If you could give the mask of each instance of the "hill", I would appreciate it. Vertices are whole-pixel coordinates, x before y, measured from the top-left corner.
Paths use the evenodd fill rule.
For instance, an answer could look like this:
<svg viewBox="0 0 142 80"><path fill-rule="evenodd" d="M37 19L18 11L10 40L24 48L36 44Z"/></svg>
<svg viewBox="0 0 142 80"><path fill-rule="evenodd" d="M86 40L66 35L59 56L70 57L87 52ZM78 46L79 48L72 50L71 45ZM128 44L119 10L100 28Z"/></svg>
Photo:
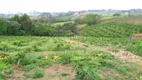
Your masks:
<svg viewBox="0 0 142 80"><path fill-rule="evenodd" d="M111 19L110 21L114 21L118 22L129 23L138 24L142 24L142 16L140 15L138 16L134 16L124 17Z"/></svg>

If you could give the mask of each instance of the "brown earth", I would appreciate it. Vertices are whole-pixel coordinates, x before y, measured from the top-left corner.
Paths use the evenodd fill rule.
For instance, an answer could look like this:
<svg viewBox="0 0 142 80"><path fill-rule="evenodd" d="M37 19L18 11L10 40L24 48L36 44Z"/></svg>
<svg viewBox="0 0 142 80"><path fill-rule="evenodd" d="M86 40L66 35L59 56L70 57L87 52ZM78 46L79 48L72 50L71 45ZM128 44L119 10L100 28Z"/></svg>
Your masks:
<svg viewBox="0 0 142 80"><path fill-rule="evenodd" d="M35 79L27 78L22 75L28 72L26 72L21 70L21 67L15 65L11 66L13 67L13 74L11 75L6 75L4 76L8 79L6 80L74 80L75 78L75 72L71 66L70 65L66 65L56 64L55 65L45 68L44 69L44 77ZM67 76L63 76L60 74L67 74Z"/></svg>

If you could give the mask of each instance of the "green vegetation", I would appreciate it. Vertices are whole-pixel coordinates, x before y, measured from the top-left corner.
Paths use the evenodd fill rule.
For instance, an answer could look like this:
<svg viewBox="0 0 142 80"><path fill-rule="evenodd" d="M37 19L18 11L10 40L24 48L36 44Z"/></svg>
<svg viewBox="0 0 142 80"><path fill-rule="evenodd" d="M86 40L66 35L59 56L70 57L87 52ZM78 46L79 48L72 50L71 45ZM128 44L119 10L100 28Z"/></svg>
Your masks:
<svg viewBox="0 0 142 80"><path fill-rule="evenodd" d="M23 75L28 78L34 78L32 79L39 78L40 78L44 76L44 71L40 69L36 69L34 72L25 74Z"/></svg>
<svg viewBox="0 0 142 80"><path fill-rule="evenodd" d="M70 74L66 73L62 73L61 76L68 76Z"/></svg>
<svg viewBox="0 0 142 80"><path fill-rule="evenodd" d="M32 19L27 15L25 14L21 16L16 15L9 19L0 19L0 35L4 35L0 37L0 80L20 79L20 78L24 79L31 78L33 79L38 78L47 78L47 80L50 75L54 79L58 78L59 79L65 78L71 80L73 79L78 80L141 80L142 74L141 64L142 48L142 39L133 39L130 44L129 48L127 47L130 34L142 33L142 24L122 23L118 21L115 22L115 18L121 20L118 16L122 17L118 14L114 14L114 16L109 16L105 17L95 14L88 14L85 16L72 17L72 12L67 13L69 14L64 15L60 15L55 18L49 13L44 13L40 15L38 19ZM130 58L136 55L140 57L134 58ZM71 68L72 73L68 72ZM16 77L18 73L20 76ZM63 69L58 69L61 67ZM71 78L67 77L71 76Z"/></svg>
<svg viewBox="0 0 142 80"><path fill-rule="evenodd" d="M20 52L18 51L22 52L26 52L25 53L37 51L37 52L41 51L52 50L54 51L67 50L71 49L71 47L69 43L67 43L64 41L58 38L42 37L21 37L23 36L19 37L18 36L16 37L12 37L14 36L8 37L2 37L1 35L0 40L0 51L9 52Z"/></svg>
<svg viewBox="0 0 142 80"><path fill-rule="evenodd" d="M132 34L138 33L142 33L142 25L131 24L125 23L111 22L103 22L105 23L101 23L87 28L82 31L82 35L87 37L91 36L89 37L118 37L116 38L121 37L128 37Z"/></svg>
<svg viewBox="0 0 142 80"><path fill-rule="evenodd" d="M54 64L58 63L69 64L73 66L76 72L76 80L91 80L98 79L102 80L104 79L109 80L109 77L104 76L103 74L104 70L108 69L108 70L113 68L115 72L119 73L121 77L121 78L113 76L111 76L113 80L114 78L123 79L135 79L135 77L134 76L126 78L125 76L131 76L134 70L136 70L135 67L127 65L126 64L121 62L116 59L115 58L115 57L108 53L103 51L91 51L81 52L75 53L77 52L72 52L66 51L68 52L64 52L61 54L51 54L44 56L33 54L28 54L21 60L21 64L19 65L23 65L24 70L29 71L29 70L33 70L34 71L24 74L23 75L28 78L39 78L44 76L44 71L40 68L39 67L47 66L52 65L48 63L50 63ZM10 60L11 62L10 62L6 59L14 58L18 57L15 55L12 57L8 57L12 55L12 54L4 58L4 62L8 63L9 64L16 64L14 63L10 63L15 61ZM67 76L69 74L65 73L60 74L63 76ZM122 65L119 65L120 64Z"/></svg>
<svg viewBox="0 0 142 80"><path fill-rule="evenodd" d="M86 16L77 18L75 21L75 24L84 24L93 25L98 23L99 21L100 23L101 17L101 16L97 14L87 14Z"/></svg>
<svg viewBox="0 0 142 80"><path fill-rule="evenodd" d="M120 16L122 14L116 13L114 14L112 15L114 16Z"/></svg>
<svg viewBox="0 0 142 80"><path fill-rule="evenodd" d="M115 46L119 47L123 46L126 47L128 42L128 38L118 38L104 37L79 37L77 38L70 38L74 40L75 40L86 43L93 45L104 46Z"/></svg>
<svg viewBox="0 0 142 80"><path fill-rule="evenodd" d="M110 21L112 21L124 23L129 23L133 24L131 23L136 24L142 24L142 16L140 15L138 16L134 16L122 17L121 16L118 18L111 19Z"/></svg>
<svg viewBox="0 0 142 80"><path fill-rule="evenodd" d="M6 80L4 76L0 75L0 80Z"/></svg>
<svg viewBox="0 0 142 80"><path fill-rule="evenodd" d="M29 35L44 36L72 36L76 34L76 28L74 23L72 22L74 21L69 21L60 23L56 23L56 22L52 24L50 23L45 23L46 21L47 20L43 21L39 20L41 19L34 21L36 20L31 20L29 16L26 14L24 14L21 16L16 15L8 20L4 19L0 19L0 35L13 36L18 36Z"/></svg>
<svg viewBox="0 0 142 80"><path fill-rule="evenodd" d="M61 38L41 37L7 37L1 36L1 42L4 42L12 46L13 46L17 47L14 49L8 46L3 49L1 49L2 52L6 52L1 54L2 60L2 61L0 64L3 65L1 70L4 71L4 74L13 74L13 70L10 68L6 66L11 65L17 65L22 67L20 68L24 71L28 71L28 73L23 74L25 77L30 78L39 78L44 77L44 67L49 66L51 66L55 64L72 65L76 73L76 77L75 75L76 80L92 80L96 79L105 80L103 79L109 80L110 78L113 79L136 79L137 75L138 77L141 75L133 71L137 70L135 65L131 66L131 64L127 64L126 62L122 62L118 60L113 56L109 53L104 51L91 51L82 48L82 51L78 52L79 51L74 51L75 48L71 48L76 46L74 44L74 46L62 40L66 38ZM96 44L94 45L102 44L112 46L118 45L123 46L126 44L127 40L126 38L122 39L124 38L94 38L81 37L77 38L73 38L73 39L78 40L83 40L91 44ZM63 51L59 53L51 53L43 55L39 54L34 54L31 52L35 52L42 51L44 50L47 51L52 50L59 51ZM17 49L16 48L22 47L34 45L37 44L39 45L35 48L44 47L44 48L40 50L36 49L38 50L33 49L36 47L32 47L29 49L28 50L23 48L20 50ZM120 76L109 75L105 75L104 76L105 70L112 71L119 75ZM69 74L63 72L61 75L62 77L67 76L69 76ZM15 53L14 54L6 53L11 51ZM9 70L5 71L4 70L5 68L9 68ZM94 42L92 41L97 40L99 41ZM130 76L134 74L137 74L134 76ZM126 42L122 42L125 40L126 40ZM75 50L79 50L81 49L77 49ZM103 42L105 43L100 43ZM109 76L111 77L106 77Z"/></svg>
<svg viewBox="0 0 142 80"><path fill-rule="evenodd" d="M66 21L68 22L63 22L53 23L52 26L57 26L58 25L62 26L67 23L75 23L72 21Z"/></svg>
<svg viewBox="0 0 142 80"><path fill-rule="evenodd" d="M130 46L129 50L135 54L141 56L142 56L142 39L137 40L133 41L131 45Z"/></svg>

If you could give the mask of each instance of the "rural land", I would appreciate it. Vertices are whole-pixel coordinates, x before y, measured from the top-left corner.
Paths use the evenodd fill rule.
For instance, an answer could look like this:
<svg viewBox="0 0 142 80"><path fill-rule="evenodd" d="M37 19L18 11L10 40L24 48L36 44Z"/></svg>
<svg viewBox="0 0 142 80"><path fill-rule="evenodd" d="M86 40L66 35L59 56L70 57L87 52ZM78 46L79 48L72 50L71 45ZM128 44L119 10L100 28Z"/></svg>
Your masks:
<svg viewBox="0 0 142 80"><path fill-rule="evenodd" d="M85 10L79 11L57 12L40 12L34 11L27 13L18 13L14 14L12 13L4 14L0 14L0 80L142 80L142 9L119 10L115 10L111 9L107 10L101 9L103 10Z"/></svg>

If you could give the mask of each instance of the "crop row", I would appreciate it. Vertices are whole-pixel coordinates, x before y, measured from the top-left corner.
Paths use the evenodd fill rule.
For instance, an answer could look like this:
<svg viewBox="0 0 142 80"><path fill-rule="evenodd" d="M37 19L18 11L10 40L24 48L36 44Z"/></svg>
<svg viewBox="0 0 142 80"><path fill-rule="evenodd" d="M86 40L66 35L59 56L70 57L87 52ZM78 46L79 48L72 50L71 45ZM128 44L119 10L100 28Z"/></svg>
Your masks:
<svg viewBox="0 0 142 80"><path fill-rule="evenodd" d="M137 25L133 24L123 23L109 22L105 22L107 23L103 23L97 24L88 28L84 29L84 31L82 31L82 35L85 36L102 37L128 37L132 34L137 33L142 33L142 25Z"/></svg>
<svg viewBox="0 0 142 80"><path fill-rule="evenodd" d="M55 51L64 50L68 49L67 50L71 48L71 45L68 43L67 43L64 41L58 38L42 37L23 37L25 36L21 37L16 36L18 37L11 37L13 36L9 37L1 36L0 39L0 51L9 52L13 52L22 51L26 52L39 51L53 51L51 50Z"/></svg>

